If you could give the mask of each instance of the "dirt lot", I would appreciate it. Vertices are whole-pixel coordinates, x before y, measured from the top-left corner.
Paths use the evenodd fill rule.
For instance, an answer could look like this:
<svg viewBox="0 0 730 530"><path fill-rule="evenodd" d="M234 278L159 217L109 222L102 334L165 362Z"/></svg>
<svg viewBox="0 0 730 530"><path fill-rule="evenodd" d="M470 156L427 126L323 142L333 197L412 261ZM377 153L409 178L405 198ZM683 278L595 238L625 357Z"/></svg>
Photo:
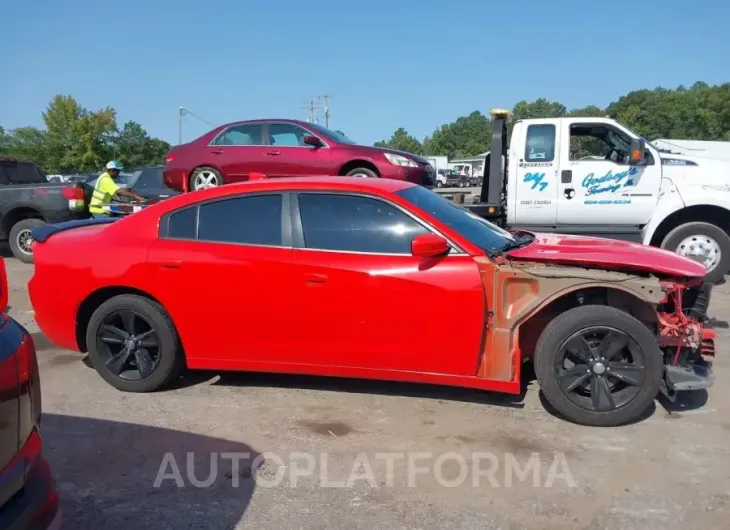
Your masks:
<svg viewBox="0 0 730 530"><path fill-rule="evenodd" d="M660 403L642 423L610 430L579 427L554 418L542 405L535 383L530 383L523 399L479 392L399 384L251 374L195 374L184 379L175 389L152 395L121 394L105 384L76 354L55 349L36 333L42 372L45 446L58 479L67 529L194 528L339 528L442 529L447 528L634 529L727 528L730 511L730 417L730 391L725 385L730 369L727 329L719 332L716 388L690 395L672 406ZM12 314L37 333L25 287L33 268L8 258ZM730 288L723 286L714 293L712 316L730 321Z"/></svg>

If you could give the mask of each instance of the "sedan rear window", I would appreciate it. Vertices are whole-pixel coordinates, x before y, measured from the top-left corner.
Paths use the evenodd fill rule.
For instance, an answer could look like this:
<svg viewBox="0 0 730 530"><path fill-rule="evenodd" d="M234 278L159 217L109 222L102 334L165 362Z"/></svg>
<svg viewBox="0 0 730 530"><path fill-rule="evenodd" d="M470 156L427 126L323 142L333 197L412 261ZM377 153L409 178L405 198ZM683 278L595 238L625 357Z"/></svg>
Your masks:
<svg viewBox="0 0 730 530"><path fill-rule="evenodd" d="M198 239L202 241L245 244L278 246L282 245L282 196L278 194L229 198L200 205L198 228Z"/></svg>

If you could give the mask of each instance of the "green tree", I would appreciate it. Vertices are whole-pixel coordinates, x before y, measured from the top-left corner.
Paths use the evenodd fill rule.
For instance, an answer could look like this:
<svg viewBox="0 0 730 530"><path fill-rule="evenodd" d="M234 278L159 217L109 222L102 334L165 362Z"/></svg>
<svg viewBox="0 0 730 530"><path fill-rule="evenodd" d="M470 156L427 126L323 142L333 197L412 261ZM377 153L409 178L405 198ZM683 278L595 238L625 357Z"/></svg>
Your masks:
<svg viewBox="0 0 730 530"><path fill-rule="evenodd" d="M416 154L423 154L423 145L414 137L408 133L405 129L401 127L395 131L389 140L376 142L374 146L409 152Z"/></svg>
<svg viewBox="0 0 730 530"><path fill-rule="evenodd" d="M452 123L443 125L430 136L425 139L423 143L425 153L429 155L446 156L453 158L470 157L489 150L491 143L491 120L477 110L466 116L461 116Z"/></svg>
<svg viewBox="0 0 730 530"><path fill-rule="evenodd" d="M0 153L12 157L33 162L45 168L48 152L46 146L46 132L34 127L21 127L10 131L10 134L6 134L6 139L2 141L7 145Z"/></svg>
<svg viewBox="0 0 730 530"><path fill-rule="evenodd" d="M139 123L132 121L128 121L124 125L114 141L114 157L126 168L140 167L146 165L149 157L147 150L151 139L146 131Z"/></svg>

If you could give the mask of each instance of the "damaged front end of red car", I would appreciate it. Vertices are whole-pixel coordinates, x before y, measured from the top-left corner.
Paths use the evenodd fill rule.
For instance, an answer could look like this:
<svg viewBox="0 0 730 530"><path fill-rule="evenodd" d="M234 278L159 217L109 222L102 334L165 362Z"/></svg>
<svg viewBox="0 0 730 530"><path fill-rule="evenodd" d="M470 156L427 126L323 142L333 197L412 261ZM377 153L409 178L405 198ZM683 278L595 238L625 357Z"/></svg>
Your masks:
<svg viewBox="0 0 730 530"><path fill-rule="evenodd" d="M666 296L657 307L657 342L664 355L664 372L661 390L664 395L673 402L676 398L676 393L682 391L706 389L712 386L715 380L711 365L715 355L715 340L716 334L706 316L710 286L702 286L700 281L661 281Z"/></svg>

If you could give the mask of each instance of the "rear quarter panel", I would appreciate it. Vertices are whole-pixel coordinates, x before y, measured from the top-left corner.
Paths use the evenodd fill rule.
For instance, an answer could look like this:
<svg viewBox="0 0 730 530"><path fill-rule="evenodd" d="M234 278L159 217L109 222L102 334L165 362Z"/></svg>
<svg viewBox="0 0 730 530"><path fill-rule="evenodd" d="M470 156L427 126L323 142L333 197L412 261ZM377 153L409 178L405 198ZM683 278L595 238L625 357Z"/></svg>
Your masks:
<svg viewBox="0 0 730 530"><path fill-rule="evenodd" d="M29 293L38 326L53 344L79 352L76 334L76 318L82 303L93 293L102 288L115 287L133 287L144 283L147 249L153 240L149 234L156 236L156 223L149 224L132 218L141 212L112 224L73 229L53 235L44 243L34 243L35 272L29 283Z"/></svg>

